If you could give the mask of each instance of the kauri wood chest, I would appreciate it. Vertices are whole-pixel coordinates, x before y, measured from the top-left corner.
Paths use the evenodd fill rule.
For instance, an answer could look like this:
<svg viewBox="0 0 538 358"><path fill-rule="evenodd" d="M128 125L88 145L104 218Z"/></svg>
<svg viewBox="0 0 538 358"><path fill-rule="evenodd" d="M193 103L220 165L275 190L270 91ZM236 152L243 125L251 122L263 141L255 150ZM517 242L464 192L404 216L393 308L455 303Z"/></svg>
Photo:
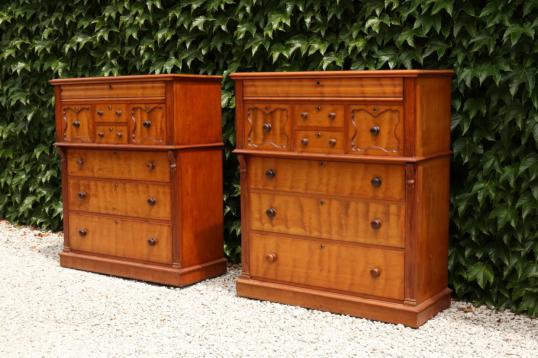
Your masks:
<svg viewBox="0 0 538 358"><path fill-rule="evenodd" d="M450 304L450 291L447 286L451 84L452 70L404 70L389 71L290 72L286 73L236 73L231 76L235 81L237 150L241 171L242 255L243 269L237 284L237 295L331 311L417 327Z"/></svg>
<svg viewBox="0 0 538 358"><path fill-rule="evenodd" d="M225 273L226 267L223 251L222 142L221 135L221 76L167 75L149 75L51 80L55 90L56 144L61 154L64 213L64 248L60 255L61 266L178 286L182 286Z"/></svg>

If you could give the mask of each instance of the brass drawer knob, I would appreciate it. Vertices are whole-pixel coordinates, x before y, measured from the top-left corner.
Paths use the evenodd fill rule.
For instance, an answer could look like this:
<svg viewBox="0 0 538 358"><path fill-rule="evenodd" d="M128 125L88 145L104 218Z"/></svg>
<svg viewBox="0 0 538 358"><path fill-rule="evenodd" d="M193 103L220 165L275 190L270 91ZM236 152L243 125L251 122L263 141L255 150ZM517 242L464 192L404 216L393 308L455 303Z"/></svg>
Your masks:
<svg viewBox="0 0 538 358"><path fill-rule="evenodd" d="M88 232L86 228L80 228L78 231L79 235L83 237L87 235L87 231Z"/></svg>
<svg viewBox="0 0 538 358"><path fill-rule="evenodd" d="M370 224L372 228L372 229L376 230L380 229L382 225L382 221L381 220L376 218L377 219L373 219Z"/></svg>
<svg viewBox="0 0 538 358"><path fill-rule="evenodd" d="M337 141L335 138L333 138L329 140L329 144L334 147L336 145Z"/></svg>
<svg viewBox="0 0 538 358"><path fill-rule="evenodd" d="M272 169L267 169L265 172L265 176L270 179L274 178L276 175L276 171Z"/></svg>
<svg viewBox="0 0 538 358"><path fill-rule="evenodd" d="M82 199L86 198L87 194L85 191L81 191L78 193L78 197L81 199Z"/></svg>
<svg viewBox="0 0 538 358"><path fill-rule="evenodd" d="M147 241L148 245L153 246L155 246L157 242L156 238L151 237L151 239L150 237Z"/></svg>
<svg viewBox="0 0 538 358"><path fill-rule="evenodd" d="M105 134L104 132L99 132L97 133L99 137L103 138Z"/></svg>
<svg viewBox="0 0 538 358"><path fill-rule="evenodd" d="M81 123L80 122L79 120L74 120L72 123L73 126L77 128L79 128Z"/></svg>
<svg viewBox="0 0 538 358"><path fill-rule="evenodd" d="M376 176L371 179L371 185L374 187L380 187L382 183L382 179L380 177Z"/></svg>
<svg viewBox="0 0 538 358"><path fill-rule="evenodd" d="M303 120L306 120L308 116L308 112L301 112L301 114L300 114Z"/></svg>
<svg viewBox="0 0 538 358"><path fill-rule="evenodd" d="M145 120L143 123L144 128L150 128L152 124L151 120Z"/></svg>
<svg viewBox="0 0 538 358"><path fill-rule="evenodd" d="M272 125L271 124L266 122L267 123L264 123L262 127L264 132L267 133L271 131L272 127Z"/></svg>
<svg viewBox="0 0 538 358"><path fill-rule="evenodd" d="M370 272L371 277L376 278L378 278L380 276L381 272L379 268L377 267L375 267L371 269Z"/></svg>
<svg viewBox="0 0 538 358"><path fill-rule="evenodd" d="M309 141L309 139L307 138L302 138L301 141L302 145L304 145L304 146L308 145Z"/></svg>
<svg viewBox="0 0 538 358"><path fill-rule="evenodd" d="M265 256L265 257L268 262L275 262L277 259L277 254L275 253L270 253Z"/></svg>
<svg viewBox="0 0 538 358"><path fill-rule="evenodd" d="M380 127L376 125L376 126L371 127L370 130L370 134L373 136L378 136L380 132Z"/></svg>
<svg viewBox="0 0 538 358"><path fill-rule="evenodd" d="M82 158L78 158L76 161L76 163L78 166L82 166L84 163L84 159Z"/></svg>
<svg viewBox="0 0 538 358"><path fill-rule="evenodd" d="M268 208L266 211L266 215L270 218L274 218L276 215L276 209L272 208Z"/></svg>
<svg viewBox="0 0 538 358"><path fill-rule="evenodd" d="M147 203L151 206L154 206L155 205L157 201L156 198L152 197L150 197L147 199Z"/></svg>
<svg viewBox="0 0 538 358"><path fill-rule="evenodd" d="M153 171L154 170L156 166L154 162L153 161L149 161L146 165L149 171Z"/></svg>
<svg viewBox="0 0 538 358"><path fill-rule="evenodd" d="M330 120L335 120L336 117L336 113L334 112L330 112L328 115L328 116Z"/></svg>

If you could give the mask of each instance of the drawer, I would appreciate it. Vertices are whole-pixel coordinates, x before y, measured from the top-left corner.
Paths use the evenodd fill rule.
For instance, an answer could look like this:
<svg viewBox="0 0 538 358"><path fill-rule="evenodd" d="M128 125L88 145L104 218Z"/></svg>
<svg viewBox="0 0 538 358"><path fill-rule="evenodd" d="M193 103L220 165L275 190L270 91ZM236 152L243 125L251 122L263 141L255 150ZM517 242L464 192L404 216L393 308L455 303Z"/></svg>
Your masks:
<svg viewBox="0 0 538 358"><path fill-rule="evenodd" d="M283 104L255 103L247 103L245 106L246 119L245 128L245 142L248 148L253 149L257 149L290 150L291 140L290 136L291 130L291 106Z"/></svg>
<svg viewBox="0 0 538 358"><path fill-rule="evenodd" d="M151 97L165 97L165 86L163 82L141 82L137 83L110 83L61 85L61 99L75 99L98 98L128 98Z"/></svg>
<svg viewBox="0 0 538 358"><path fill-rule="evenodd" d="M349 153L354 154L381 155L390 155L395 156L402 155L404 142L404 127L402 110L402 106L398 105L355 105L350 107L351 118L349 132Z"/></svg>
<svg viewBox="0 0 538 358"><path fill-rule="evenodd" d="M267 79L243 80L243 97L249 97L331 97L385 97L403 98L403 82L402 78L381 78L369 77L367 78L336 78L284 79Z"/></svg>
<svg viewBox="0 0 538 358"><path fill-rule="evenodd" d="M296 131L295 136L295 149L297 152L318 153L335 154L344 152L344 133L341 131Z"/></svg>
<svg viewBox="0 0 538 358"><path fill-rule="evenodd" d="M171 198L169 185L165 184L149 184L133 182L100 180L92 180L73 178L69 178L68 183L69 209L100 213L123 215L155 219L162 219L169 220L171 217L171 210L170 206Z"/></svg>
<svg viewBox="0 0 538 358"><path fill-rule="evenodd" d="M166 152L146 152L91 150L73 150L69 149L67 153L67 171L69 176L80 176L100 178L132 179L153 181L170 182L170 165Z"/></svg>
<svg viewBox="0 0 538 358"><path fill-rule="evenodd" d="M166 128L165 105L163 102L158 104L134 104L129 107L129 115L131 122L131 142L134 144L143 144L147 145L156 144L165 144L166 140Z"/></svg>
<svg viewBox="0 0 538 358"><path fill-rule="evenodd" d="M61 110L62 112L62 126L63 124L62 132L63 140L70 142L91 142L92 140L93 129L92 114L92 106L90 105L72 104L74 105L63 105Z"/></svg>
<svg viewBox="0 0 538 358"><path fill-rule="evenodd" d="M97 144L124 144L128 143L128 135L127 126L123 125L97 125L95 130L96 134L95 136Z"/></svg>
<svg viewBox="0 0 538 358"><path fill-rule="evenodd" d="M405 196L405 169L403 165L391 165L356 163L328 161L283 159L256 157L249 157L247 166L248 180L251 188L335 195L350 196L375 199L402 200Z"/></svg>
<svg viewBox="0 0 538 358"><path fill-rule="evenodd" d="M250 273L254 278L265 279L311 286L396 299L400 300L404 298L404 251L359 247L354 245L306 239L290 238L273 235L260 235L251 233L249 244L251 249L250 256Z"/></svg>
<svg viewBox="0 0 538 358"><path fill-rule="evenodd" d="M129 116L128 117L127 105L123 104L95 104L95 113L94 118L97 123L103 122L108 123L127 123Z"/></svg>
<svg viewBox="0 0 538 358"><path fill-rule="evenodd" d="M328 239L400 247L404 247L404 218L405 212L403 204L398 202L387 202L337 199L328 197L316 196L287 195L267 193L251 192L249 196L249 227L254 230L265 231L314 237Z"/></svg>
<svg viewBox="0 0 538 358"><path fill-rule="evenodd" d="M166 224L155 224L125 219L74 214L69 214L69 240L71 249L87 252L160 263L171 263L172 259L171 226Z"/></svg>
<svg viewBox="0 0 538 358"><path fill-rule="evenodd" d="M312 127L334 127L343 128L344 124L345 109L343 105L327 104L303 104L294 106L295 125L297 128Z"/></svg>

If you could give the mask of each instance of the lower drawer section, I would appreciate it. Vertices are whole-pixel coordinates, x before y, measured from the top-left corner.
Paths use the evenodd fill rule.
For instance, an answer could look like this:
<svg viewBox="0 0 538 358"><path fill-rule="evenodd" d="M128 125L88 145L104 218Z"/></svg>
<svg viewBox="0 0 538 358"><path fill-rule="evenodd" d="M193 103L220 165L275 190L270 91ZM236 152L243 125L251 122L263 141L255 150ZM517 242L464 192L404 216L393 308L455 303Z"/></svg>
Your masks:
<svg viewBox="0 0 538 358"><path fill-rule="evenodd" d="M125 219L75 214L69 214L69 240L71 249L87 252L160 263L172 263L172 249L171 226L166 224L156 224Z"/></svg>
<svg viewBox="0 0 538 358"><path fill-rule="evenodd" d="M404 297L404 251L360 247L346 244L298 238L290 238L273 235L251 234L249 235L250 253L250 273L254 278L265 279L338 290L402 300Z"/></svg>

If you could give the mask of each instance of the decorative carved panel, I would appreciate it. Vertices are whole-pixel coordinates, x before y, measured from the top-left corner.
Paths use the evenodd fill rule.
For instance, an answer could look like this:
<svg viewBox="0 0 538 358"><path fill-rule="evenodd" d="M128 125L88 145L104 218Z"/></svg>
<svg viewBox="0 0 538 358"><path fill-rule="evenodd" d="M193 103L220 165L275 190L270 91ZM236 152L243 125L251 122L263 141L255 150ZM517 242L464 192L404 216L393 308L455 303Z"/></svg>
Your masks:
<svg viewBox="0 0 538 358"><path fill-rule="evenodd" d="M246 141L248 147L258 149L266 149L289 150L290 140L290 113L289 106L278 104L253 104L247 106L246 111L247 118L246 133Z"/></svg>
<svg viewBox="0 0 538 358"><path fill-rule="evenodd" d="M166 132L165 114L164 109L164 104L143 104L139 105L134 105L130 107L131 128L130 133L131 142L135 144L165 144Z"/></svg>
<svg viewBox="0 0 538 358"><path fill-rule="evenodd" d="M63 136L64 141L73 142L92 142L92 116L91 105L74 105L70 106L62 106Z"/></svg>

